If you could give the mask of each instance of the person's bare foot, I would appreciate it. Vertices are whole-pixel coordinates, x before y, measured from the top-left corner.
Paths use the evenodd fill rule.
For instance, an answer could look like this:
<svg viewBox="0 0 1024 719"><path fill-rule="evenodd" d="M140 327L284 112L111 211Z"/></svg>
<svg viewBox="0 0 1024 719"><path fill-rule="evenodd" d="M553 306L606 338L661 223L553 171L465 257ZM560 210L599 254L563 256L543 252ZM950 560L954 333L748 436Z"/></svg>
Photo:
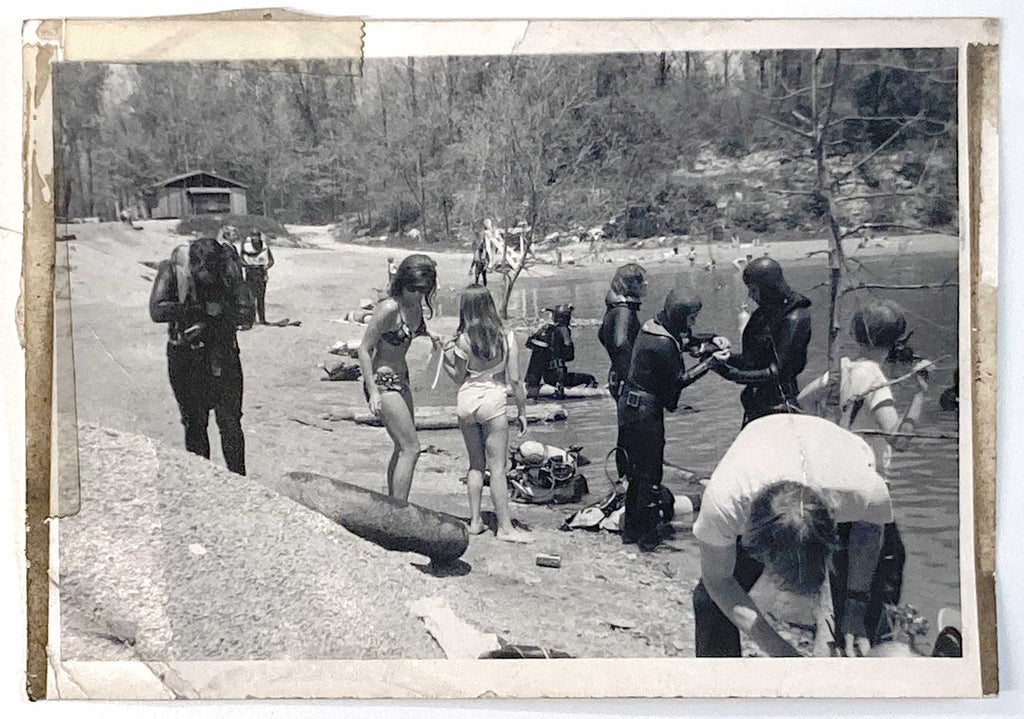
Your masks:
<svg viewBox="0 0 1024 719"><path fill-rule="evenodd" d="M495 534L498 540L512 543L525 544L529 544L534 543L535 539L528 533L518 529L500 530Z"/></svg>
<svg viewBox="0 0 1024 719"><path fill-rule="evenodd" d="M468 530L469 534L474 535L479 535L485 532L487 529L486 525L482 521L478 520L476 521L472 521L468 523Z"/></svg>

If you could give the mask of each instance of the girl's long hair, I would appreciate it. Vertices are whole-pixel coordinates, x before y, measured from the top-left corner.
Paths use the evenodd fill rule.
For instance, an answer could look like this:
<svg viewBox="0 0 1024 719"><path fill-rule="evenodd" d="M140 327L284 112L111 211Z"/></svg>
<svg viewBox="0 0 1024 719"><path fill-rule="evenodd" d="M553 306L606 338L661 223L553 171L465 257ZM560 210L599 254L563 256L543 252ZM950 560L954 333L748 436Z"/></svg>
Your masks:
<svg viewBox="0 0 1024 719"><path fill-rule="evenodd" d="M492 296L487 288L479 285L471 285L461 294L459 324L457 332L468 336L472 354L482 360L489 361L502 358L506 350L502 322L497 312Z"/></svg>
<svg viewBox="0 0 1024 719"><path fill-rule="evenodd" d="M432 301L436 292L437 285L436 264L429 256L422 254L412 254L403 259L397 269L388 291L390 298L400 299L405 289L414 287L427 289L423 295L424 301L429 311L429 317L433 316Z"/></svg>

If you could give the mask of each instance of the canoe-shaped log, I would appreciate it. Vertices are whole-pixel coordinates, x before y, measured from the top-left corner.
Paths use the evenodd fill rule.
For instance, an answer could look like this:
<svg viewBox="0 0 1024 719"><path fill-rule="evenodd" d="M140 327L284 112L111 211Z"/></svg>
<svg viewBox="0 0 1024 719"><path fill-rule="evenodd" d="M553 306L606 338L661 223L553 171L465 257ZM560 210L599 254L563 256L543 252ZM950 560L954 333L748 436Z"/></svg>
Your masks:
<svg viewBox="0 0 1024 719"><path fill-rule="evenodd" d="M294 501L323 515L359 537L392 551L412 552L428 557L435 563L451 562L460 557L468 547L469 537L466 525L458 518L344 482L337 479L309 472L289 472L278 488L280 492Z"/></svg>

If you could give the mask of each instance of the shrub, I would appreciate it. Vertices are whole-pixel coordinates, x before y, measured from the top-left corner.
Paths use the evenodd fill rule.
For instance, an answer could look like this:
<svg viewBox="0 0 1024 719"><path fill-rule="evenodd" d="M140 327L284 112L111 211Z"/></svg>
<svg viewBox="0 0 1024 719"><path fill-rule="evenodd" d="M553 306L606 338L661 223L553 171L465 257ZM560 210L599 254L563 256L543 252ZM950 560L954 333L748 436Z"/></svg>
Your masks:
<svg viewBox="0 0 1024 719"><path fill-rule="evenodd" d="M771 220L769 214L763 207L753 204L744 204L739 206L733 211L731 220L733 225L737 227L749 230L758 233L767 233L771 228Z"/></svg>
<svg viewBox="0 0 1024 719"><path fill-rule="evenodd" d="M252 229L257 229L269 238L288 238L289 234L285 227L275 219L253 215L211 215L199 215L187 218L181 220L176 227L177 234L188 235L199 232L216 232L226 225L231 225L238 229L240 237L244 238Z"/></svg>

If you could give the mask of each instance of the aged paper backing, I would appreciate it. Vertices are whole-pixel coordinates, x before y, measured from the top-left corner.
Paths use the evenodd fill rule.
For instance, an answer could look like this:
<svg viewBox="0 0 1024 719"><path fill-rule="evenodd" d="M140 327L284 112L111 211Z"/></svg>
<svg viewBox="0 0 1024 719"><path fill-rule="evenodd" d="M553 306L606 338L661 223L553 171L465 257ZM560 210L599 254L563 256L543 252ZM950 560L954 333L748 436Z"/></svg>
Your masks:
<svg viewBox="0 0 1024 719"><path fill-rule="evenodd" d="M997 24L987 20L630 21L368 22L363 50L361 21L306 18L274 9L174 20L48 21L27 26L24 51L26 205L24 267L26 381L29 638L29 694L34 697L158 698L304 697L815 696L963 696L997 691L994 594L995 420L995 313L979 310L995 306L997 226ZM965 628L977 627L983 646L968 640L963 660L887 660L882 677L875 663L820 660L777 660L577 659L552 672L545 663L436 661L179 662L160 664L59 661L59 641L52 618L57 592L47 591L56 572L56 533L49 530L59 466L74 472L59 417L54 421L54 338L67 336L62 315L54 326L55 249L52 186L52 63L61 60L132 61L387 56L820 47L822 37L842 38L841 47L958 47L960 68L961 225L961 362L971 367L970 398L961 408L961 594ZM143 44L127 43L125 32L147 22L152 39ZM58 374L68 355L57 352Z"/></svg>

